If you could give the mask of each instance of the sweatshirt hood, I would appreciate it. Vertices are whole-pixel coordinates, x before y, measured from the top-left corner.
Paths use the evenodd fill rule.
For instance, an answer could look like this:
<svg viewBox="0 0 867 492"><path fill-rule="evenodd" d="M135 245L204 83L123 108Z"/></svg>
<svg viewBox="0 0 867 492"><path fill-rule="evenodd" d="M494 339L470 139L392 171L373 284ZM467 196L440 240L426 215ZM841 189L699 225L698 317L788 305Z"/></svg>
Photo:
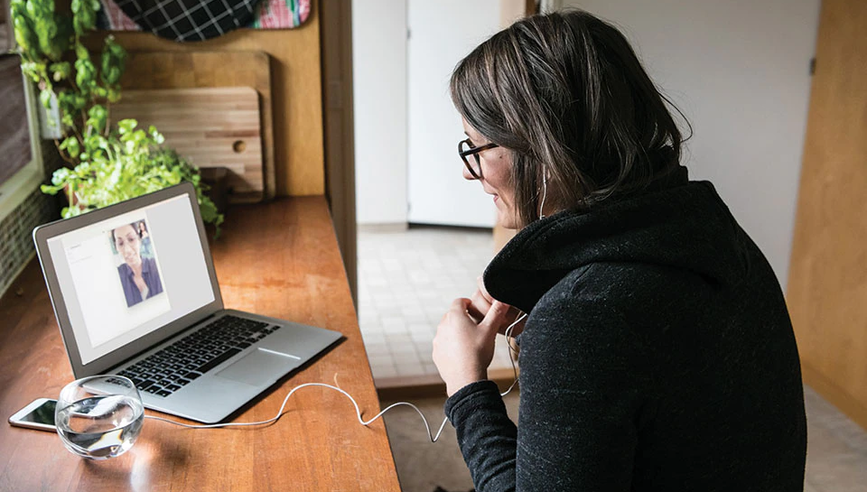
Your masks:
<svg viewBox="0 0 867 492"><path fill-rule="evenodd" d="M734 285L745 276L748 266L746 243L750 240L739 226L711 183L704 181L688 182L686 170L682 166L665 187L640 194L600 203L588 211L564 211L537 221L522 229L489 264L484 275L485 287L494 298L528 312L545 293L572 271L596 263L641 263L674 268L700 276L710 283L718 285Z"/></svg>

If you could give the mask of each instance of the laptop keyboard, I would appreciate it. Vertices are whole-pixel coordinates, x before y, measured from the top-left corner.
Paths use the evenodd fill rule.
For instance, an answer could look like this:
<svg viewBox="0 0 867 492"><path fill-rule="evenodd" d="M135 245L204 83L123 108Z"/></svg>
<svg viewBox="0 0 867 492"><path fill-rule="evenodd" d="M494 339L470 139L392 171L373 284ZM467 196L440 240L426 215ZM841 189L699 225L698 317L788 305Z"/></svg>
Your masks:
<svg viewBox="0 0 867 492"><path fill-rule="evenodd" d="M139 390L162 397L168 396L263 338L277 330L280 326L228 315L181 339L118 373L120 375L130 378Z"/></svg>

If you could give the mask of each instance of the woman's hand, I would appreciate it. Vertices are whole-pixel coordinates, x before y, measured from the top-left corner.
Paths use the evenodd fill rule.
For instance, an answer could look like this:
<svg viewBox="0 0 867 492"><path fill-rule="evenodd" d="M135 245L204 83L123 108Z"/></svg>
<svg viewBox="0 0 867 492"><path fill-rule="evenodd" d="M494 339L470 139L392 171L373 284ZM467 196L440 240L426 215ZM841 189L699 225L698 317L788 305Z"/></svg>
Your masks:
<svg viewBox="0 0 867 492"><path fill-rule="evenodd" d="M471 304L468 309L469 314L476 320L481 320L485 317L492 305L495 301L487 291L484 285L483 279L480 275L477 279L478 288L471 298ZM504 315L498 320L497 332L504 335L506 330L520 315L520 311L516 308L506 305L508 309ZM510 334L513 338L521 333L525 324L525 320L522 321L515 325Z"/></svg>
<svg viewBox="0 0 867 492"><path fill-rule="evenodd" d="M503 318L509 310L509 305L494 301L490 306L483 318L478 322L472 318L468 312L473 302L469 299L461 298L454 301L438 326L436 335L433 341L433 360L446 386L448 396L452 395L461 388L470 383L487 379L487 369L493 359L495 338Z"/></svg>

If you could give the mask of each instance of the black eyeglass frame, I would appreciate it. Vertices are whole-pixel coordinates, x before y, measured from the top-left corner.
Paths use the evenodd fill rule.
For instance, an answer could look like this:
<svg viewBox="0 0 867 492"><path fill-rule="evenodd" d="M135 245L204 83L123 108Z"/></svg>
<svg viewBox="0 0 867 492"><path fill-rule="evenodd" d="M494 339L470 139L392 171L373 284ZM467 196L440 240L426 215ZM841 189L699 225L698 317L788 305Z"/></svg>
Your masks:
<svg viewBox="0 0 867 492"><path fill-rule="evenodd" d="M477 147L473 145L469 138L467 138L458 142L458 153L471 175L476 179L482 179L481 165L480 158L478 154L483 151L493 148L499 147L499 145L494 143L490 143ZM470 156L474 157L478 169L478 173L473 167L467 158ZM462 147L465 143L470 149L463 150Z"/></svg>

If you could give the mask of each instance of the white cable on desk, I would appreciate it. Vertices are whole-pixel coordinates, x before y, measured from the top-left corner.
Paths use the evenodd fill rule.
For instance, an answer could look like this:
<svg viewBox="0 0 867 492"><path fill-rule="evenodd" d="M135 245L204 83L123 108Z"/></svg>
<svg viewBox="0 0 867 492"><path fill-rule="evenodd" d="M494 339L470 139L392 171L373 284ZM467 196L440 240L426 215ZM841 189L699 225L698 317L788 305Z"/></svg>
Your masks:
<svg viewBox="0 0 867 492"><path fill-rule="evenodd" d="M263 421L239 423L197 424L187 424L160 417L146 415L145 418L165 422L187 428L200 429L265 425L275 422L281 418L289 398L298 390L305 387L315 386L329 388L337 391L349 398L355 408L358 421L366 427L392 408L403 405L412 407L421 417L431 442L436 442L440 436L448 419L444 419L435 437L431 432L428 421L418 407L408 402L397 402L389 406L367 421L362 420L360 408L354 398L344 390L336 386L323 383L305 383L294 388L288 393L275 417ZM511 364L515 375L515 379L507 391L500 395L504 397L511 391L517 382L518 378L514 359L510 357ZM508 339L514 326L528 316L524 314L507 328L504 334Z"/></svg>
<svg viewBox="0 0 867 492"><path fill-rule="evenodd" d="M422 419L432 442L436 442L440 435L445 425L445 419L435 437L431 433L429 425L426 419L420 410L413 404L406 402L398 402L389 406L368 421L362 419L361 412L357 403L354 398L341 388L331 385L323 383L306 383L293 388L285 398L276 416L267 420L254 422L236 423L200 424L187 424L160 417L152 416L146 416L144 418L161 421L188 428L201 429L228 427L255 426L269 424L277 421L282 415L289 398L298 390L305 387L316 386L329 388L337 391L349 398L355 408L358 420L362 425L366 426L378 419L386 412L392 408L402 405L410 406L418 412Z"/></svg>

